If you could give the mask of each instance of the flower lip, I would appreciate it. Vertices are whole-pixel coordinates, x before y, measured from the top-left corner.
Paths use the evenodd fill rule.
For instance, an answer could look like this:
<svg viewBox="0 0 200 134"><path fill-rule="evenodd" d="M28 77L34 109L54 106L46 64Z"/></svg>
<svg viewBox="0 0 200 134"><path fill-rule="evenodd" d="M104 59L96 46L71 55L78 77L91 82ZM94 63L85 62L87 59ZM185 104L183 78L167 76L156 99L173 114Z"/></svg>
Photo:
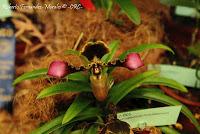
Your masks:
<svg viewBox="0 0 200 134"><path fill-rule="evenodd" d="M47 75L58 78L62 78L66 76L69 72L68 65L68 63L63 61L55 61L51 62L51 63L48 70Z"/></svg>
<svg viewBox="0 0 200 134"><path fill-rule="evenodd" d="M140 59L140 55L137 53L131 53L129 54L128 54L126 58L124 63L124 67L128 68L130 70L134 70L140 67L144 66L144 64L141 58Z"/></svg>

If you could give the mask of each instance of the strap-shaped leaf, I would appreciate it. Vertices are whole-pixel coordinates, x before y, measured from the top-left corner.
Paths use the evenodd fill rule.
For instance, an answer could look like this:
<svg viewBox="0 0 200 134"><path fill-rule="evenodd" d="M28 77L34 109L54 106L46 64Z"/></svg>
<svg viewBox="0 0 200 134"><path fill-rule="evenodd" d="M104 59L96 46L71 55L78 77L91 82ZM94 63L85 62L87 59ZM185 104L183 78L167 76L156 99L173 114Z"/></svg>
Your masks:
<svg viewBox="0 0 200 134"><path fill-rule="evenodd" d="M89 78L88 74L84 74L83 72L74 72L76 73L72 73L68 75L67 76L68 81L69 80L76 81L85 82L89 82Z"/></svg>
<svg viewBox="0 0 200 134"><path fill-rule="evenodd" d="M200 133L200 126L198 122L195 118L194 116L188 108L184 105L178 101L162 93L154 91L148 90L148 88L144 88L146 89L137 89L132 92L129 96L133 97L134 98L142 98L149 99L163 103L169 105L182 105L182 107L181 112L187 117L188 117L195 126Z"/></svg>
<svg viewBox="0 0 200 134"><path fill-rule="evenodd" d="M114 56L116 51L117 51L120 41L118 40L114 40L114 42L113 40L109 46L108 45L110 52L104 55L101 59L104 63L107 63L112 60L113 56Z"/></svg>
<svg viewBox="0 0 200 134"><path fill-rule="evenodd" d="M61 130L63 128L64 129L61 134L70 134L71 132L72 126L68 126L70 127L62 127ZM51 132L46 132L43 134L49 134Z"/></svg>
<svg viewBox="0 0 200 134"><path fill-rule="evenodd" d="M48 69L47 68L44 68L36 70L26 73L25 73L14 80L13 85L15 85L25 80L29 80L37 78L44 76L46 76Z"/></svg>
<svg viewBox="0 0 200 134"><path fill-rule="evenodd" d="M132 78L124 81L118 84L117 84L111 88L109 93L108 104L111 102L115 104L116 104L133 90L138 87L148 78L159 73L159 71L147 71Z"/></svg>
<svg viewBox="0 0 200 134"><path fill-rule="evenodd" d="M139 25L141 22L140 14L138 10L133 3L132 0L115 0L116 2L117 3L118 3L121 8L126 14L130 19L130 20L136 24L137 25Z"/></svg>
<svg viewBox="0 0 200 134"><path fill-rule="evenodd" d="M67 81L69 82L65 82L54 85L50 87L48 87L42 90L37 97L37 99L39 99L50 96L66 92L91 92L91 89L89 84L87 83L81 82Z"/></svg>
<svg viewBox="0 0 200 134"><path fill-rule="evenodd" d="M106 14L106 15L107 20L110 16L113 5L113 1L111 0L104 0L106 3L106 11L107 9Z"/></svg>
<svg viewBox="0 0 200 134"><path fill-rule="evenodd" d="M53 128L48 130L49 131L47 131L41 134L57 134L55 133L61 129L62 130L63 130L61 134L71 134L73 126L76 124L74 123L72 123L67 126L65 126L59 125L63 127L60 127L54 130Z"/></svg>
<svg viewBox="0 0 200 134"><path fill-rule="evenodd" d="M166 4L172 6L180 6L191 7L195 8L200 9L200 5L198 4L200 4L199 0L160 0L161 3Z"/></svg>
<svg viewBox="0 0 200 134"><path fill-rule="evenodd" d="M98 129L97 125L93 125L87 130L86 134L98 134Z"/></svg>
<svg viewBox="0 0 200 134"><path fill-rule="evenodd" d="M78 116L73 119L68 123L66 124L62 124L62 119L63 121L64 114L61 115L46 123L40 127L34 130L31 134L41 134L46 133L48 134L58 129L63 127L64 126L72 124L72 123L88 119L88 118L95 117L101 114L101 110L98 108L88 107L90 108L88 108L80 113ZM69 127L71 127L70 125Z"/></svg>
<svg viewBox="0 0 200 134"><path fill-rule="evenodd" d="M63 130L64 132L64 128L61 128L53 132L53 134L64 134Z"/></svg>
<svg viewBox="0 0 200 134"><path fill-rule="evenodd" d="M188 91L187 88L186 88L181 84L177 82L174 80L163 77L156 76L152 76L154 77L151 77L147 79L144 80L143 84L146 85L162 85L170 87L178 90L182 92L186 92Z"/></svg>
<svg viewBox="0 0 200 134"><path fill-rule="evenodd" d="M196 69L180 66L175 65L161 64L157 64L153 65L149 64L148 66L148 70L159 70L160 72L159 76L161 76L167 78L172 79L188 87L192 87L196 89L200 88L200 84L198 80L198 68L196 71Z"/></svg>
<svg viewBox="0 0 200 134"><path fill-rule="evenodd" d="M165 134L180 134L178 131L170 127L164 126L163 127L159 127L160 130L161 128L161 131Z"/></svg>
<svg viewBox="0 0 200 134"><path fill-rule="evenodd" d="M43 69L34 70L30 72L25 73L17 78L15 80L13 83L13 85L15 85L25 80L30 80L42 77L46 77L45 76L47 77L47 75L46 75L48 70L47 68L41 68ZM81 81L86 82L88 78L88 76L83 74L83 72L74 72L76 73L72 73L67 76L68 79L74 81Z"/></svg>
<svg viewBox="0 0 200 134"><path fill-rule="evenodd" d="M73 102L67 110L63 119L62 124L64 124L68 122L74 118L75 117L87 107L91 102L90 100L89 102L89 100L82 97L83 96L78 96Z"/></svg>
<svg viewBox="0 0 200 134"><path fill-rule="evenodd" d="M84 129L78 129L80 130L75 130L70 133L71 134L84 134L85 133Z"/></svg>
<svg viewBox="0 0 200 134"><path fill-rule="evenodd" d="M167 50L173 53L174 54L173 50L167 46L162 44L157 44L153 43L155 44L143 44L139 45L136 47L128 50L123 53L119 56L120 61L121 60L125 59L127 55L133 52L138 53L151 49L157 49L158 48Z"/></svg>
<svg viewBox="0 0 200 134"><path fill-rule="evenodd" d="M46 123L40 127L32 131L31 134L41 134L50 129L54 127L59 124L60 124L60 121L61 123L64 116L64 114L61 115Z"/></svg>
<svg viewBox="0 0 200 134"><path fill-rule="evenodd" d="M60 128L65 127L65 128L67 127L72 128L74 124L74 123L88 119L92 119L92 118L96 117L96 118L101 115L101 110L98 108L89 107L88 109L87 107L87 110L82 111L80 114L69 122L64 124L62 124L62 119L59 124L53 127L44 133L47 134L48 134Z"/></svg>

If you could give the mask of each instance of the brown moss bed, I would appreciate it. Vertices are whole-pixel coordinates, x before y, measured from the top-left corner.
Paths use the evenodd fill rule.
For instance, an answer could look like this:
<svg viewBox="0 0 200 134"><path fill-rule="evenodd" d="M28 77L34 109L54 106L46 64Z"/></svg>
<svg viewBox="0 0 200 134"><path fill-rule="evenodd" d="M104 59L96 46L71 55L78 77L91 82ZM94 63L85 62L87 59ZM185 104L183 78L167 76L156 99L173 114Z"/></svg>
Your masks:
<svg viewBox="0 0 200 134"><path fill-rule="evenodd" d="M71 10L69 9L60 11L60 10L49 11L45 10L37 10L33 12L21 11L15 11L18 13L26 16L30 21L32 25L36 27L39 32L41 32L42 37L34 35L28 30L23 33L19 36L26 36L32 43L31 45L23 42L22 38L18 38L16 69L16 77L28 71L39 68L48 68L49 63L57 59L68 61L71 64L78 66L82 64L81 60L77 57L64 55L65 50L73 48L80 34L83 33L83 37L79 45L78 50L80 50L87 41L94 39L101 40L108 43L115 39L119 39L121 41L119 50L117 52L116 56L123 52L123 51L143 43L158 43L163 41L165 34L162 23L163 15L167 13L167 9L161 6L157 0L150 1L148 0L142 0L140 1L134 0L134 2L139 9L141 14L142 22L139 26L134 25L126 16L113 14L113 18L119 18L124 19L125 25L117 26L113 23L105 19L105 13L102 9L95 12L90 12L83 10ZM35 128L41 123L48 121L55 117L61 109L68 105L76 94L77 93L68 93L47 98L40 100L35 99L37 95L44 87L48 86L45 80L39 79L40 80L26 81L16 86L13 102L13 113L9 114L5 110L0 111L0 134L26 134ZM117 68L113 75L116 81L121 81L145 70L145 66L138 71L128 71L127 69ZM163 51L159 50L152 50L145 58L145 63L158 63ZM19 0L15 0L15 2L24 2ZM37 0L36 0L36 2L45 2ZM67 1L71 3L75 1ZM47 4L50 1L45 1Z"/></svg>

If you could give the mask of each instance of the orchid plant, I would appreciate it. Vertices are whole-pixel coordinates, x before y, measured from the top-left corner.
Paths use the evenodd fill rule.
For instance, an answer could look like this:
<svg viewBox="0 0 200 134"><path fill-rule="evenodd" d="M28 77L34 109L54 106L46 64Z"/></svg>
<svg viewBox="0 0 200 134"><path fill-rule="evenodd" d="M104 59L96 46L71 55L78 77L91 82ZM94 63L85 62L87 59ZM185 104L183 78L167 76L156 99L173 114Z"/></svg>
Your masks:
<svg viewBox="0 0 200 134"><path fill-rule="evenodd" d="M130 70L134 70L144 65L139 53L151 49L159 48L174 52L168 47L161 44L143 44L122 53L117 59L113 59L119 45L119 41L115 40L108 45L101 41L91 42L87 42L81 51L71 50L67 50L65 54L74 54L79 56L83 60L85 64L79 67L75 67L65 61L57 60L51 63L48 68L45 68L26 73L20 76L14 81L14 85L25 80L29 80L41 77L48 78L62 79L62 82L60 82L44 89L38 94L37 99L41 99L49 96L69 92L80 92L64 113L62 111L59 116L36 129L31 134L53 133L52 132L60 134L68 133L81 133L92 134L99 133L103 134L107 132L129 134L131 130L128 124L117 119L116 114L117 111L113 111L109 112L109 106L113 105L117 107L119 102L128 101L134 98L140 98L149 99L169 105L182 105L182 113L190 119L200 133L200 127L198 122L188 108L178 101L166 95L157 87L152 88L145 85L160 85L167 86L182 92L187 92L187 90L184 86L173 80L158 76L159 72L155 70L147 71L136 76L118 83L114 83L111 73L116 67L123 67ZM170 127L159 127L164 132L170 132L179 133ZM106 123L105 118L111 114L108 113L114 113L113 118ZM75 127L83 121L89 124L81 128Z"/></svg>

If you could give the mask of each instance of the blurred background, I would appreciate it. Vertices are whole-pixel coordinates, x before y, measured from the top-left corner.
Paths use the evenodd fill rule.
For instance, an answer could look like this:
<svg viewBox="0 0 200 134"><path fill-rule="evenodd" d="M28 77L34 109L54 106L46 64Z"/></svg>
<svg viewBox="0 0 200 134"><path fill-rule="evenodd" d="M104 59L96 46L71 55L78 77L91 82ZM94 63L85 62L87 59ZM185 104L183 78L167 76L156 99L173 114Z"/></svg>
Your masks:
<svg viewBox="0 0 200 134"><path fill-rule="evenodd" d="M108 44L115 39L120 40L120 46L115 57L116 57L124 51L142 44L160 43L170 46L175 52L175 56L169 53L159 49L149 51L140 55L144 58L145 66L136 71L132 71L122 68L117 68L113 73L116 82L122 81L146 70L152 68L151 64L157 64L161 71L162 75L176 80L188 87L189 91L187 94L177 92L173 92L172 97L177 95L182 98L180 100L186 103L194 114L196 118L200 121L200 111L199 107L200 95L200 31L199 27L200 21L200 0L131 0L136 9L132 16L123 11L119 5L110 3L104 0L95 0L91 1L93 5L86 5L78 0L5 0L1 0L0 5L0 93L0 134L26 134L36 127L41 123L48 121L57 115L59 110L70 102L73 97L73 93L59 96L49 97L39 101L35 99L39 91L45 86L40 80L36 81L26 81L14 87L12 85L13 79L24 73L35 69L48 67L51 62L57 59L63 59L75 66L79 66L83 64L80 59L75 56L68 56L64 55L64 50L73 49L80 50L87 41L96 40L101 40ZM183 125L182 132L190 134L197 133L193 125L190 124L188 119L183 116L179 121ZM174 74L168 73L173 70Z"/></svg>

